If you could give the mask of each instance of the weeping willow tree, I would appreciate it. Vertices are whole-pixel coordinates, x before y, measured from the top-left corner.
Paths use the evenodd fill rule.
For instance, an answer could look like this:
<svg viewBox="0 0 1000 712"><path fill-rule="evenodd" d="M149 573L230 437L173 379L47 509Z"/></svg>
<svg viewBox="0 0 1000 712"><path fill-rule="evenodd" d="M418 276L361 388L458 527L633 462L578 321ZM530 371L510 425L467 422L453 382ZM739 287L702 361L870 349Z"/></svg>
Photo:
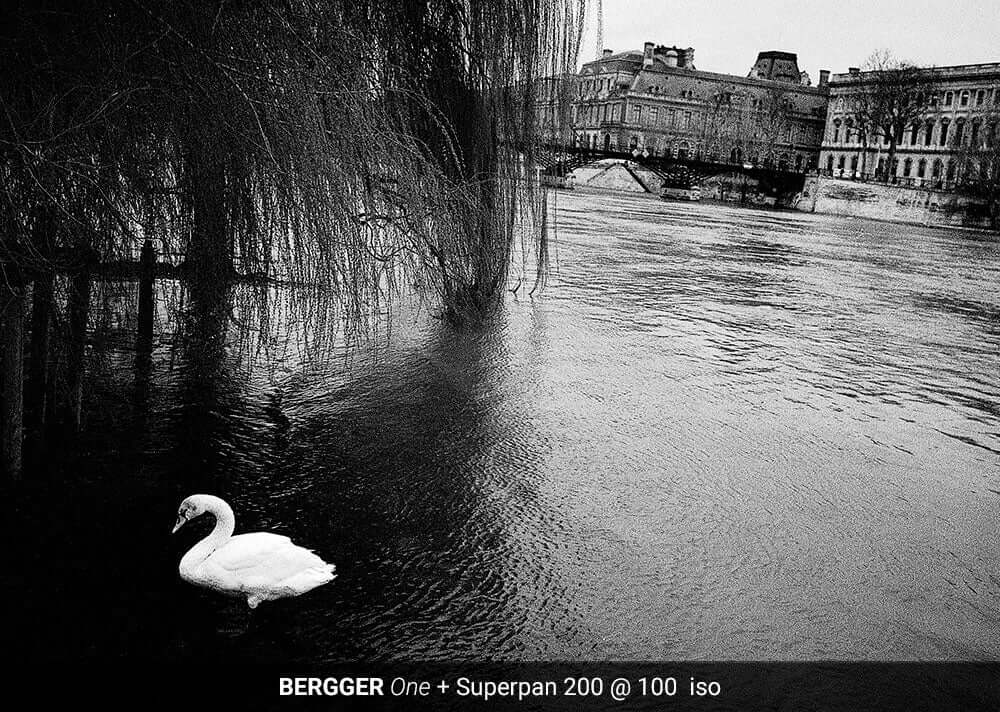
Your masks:
<svg viewBox="0 0 1000 712"><path fill-rule="evenodd" d="M155 232L167 250L184 254L193 278L218 282L239 271L331 286L348 306L367 304L400 267L413 268L440 291L446 313L456 318L489 312L503 287L518 218L538 202L530 173L536 123L531 83L573 63L583 8L579 0L498 1L463 0L247 3L138 0L115 4L93 2L27 3L12 17L12 49L5 56L5 76L18 78L4 97L4 209L16 246L3 252L21 262L44 258L32 233L38 214L55 212L61 228L43 238L61 248L87 246L105 258L133 256L144 238Z"/></svg>
<svg viewBox="0 0 1000 712"><path fill-rule="evenodd" d="M136 259L144 242L153 238L163 253L178 255L191 294L214 302L238 276L297 283L329 296L347 318L367 315L401 284L418 284L438 295L443 313L455 323L477 322L498 306L518 238L544 258L543 216L532 170L537 132L533 86L538 79L574 67L586 0L289 0L257 3L193 0L33 0L8 7L0 21L0 216L4 341L24 340L27 297L49 301L53 318L86 308L91 273L96 265ZM16 364L21 346L11 346L4 363ZM16 401L8 384L4 404Z"/></svg>

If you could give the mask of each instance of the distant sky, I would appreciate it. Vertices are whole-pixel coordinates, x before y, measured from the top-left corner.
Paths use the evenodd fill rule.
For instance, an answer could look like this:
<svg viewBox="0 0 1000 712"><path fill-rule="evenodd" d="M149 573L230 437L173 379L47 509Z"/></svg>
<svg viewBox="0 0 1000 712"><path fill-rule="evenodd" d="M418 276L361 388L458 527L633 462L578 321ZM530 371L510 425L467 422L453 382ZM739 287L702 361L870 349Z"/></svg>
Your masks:
<svg viewBox="0 0 1000 712"><path fill-rule="evenodd" d="M617 51L641 49L644 41L695 48L695 64L698 69L745 76L760 50L779 50L797 53L800 68L808 71L815 85L820 68L843 73L851 66L860 66L875 49L888 48L898 57L922 65L968 64L1000 61L1000 0L745 0L604 0L604 46ZM592 60L596 46L595 24L597 0L589 0L589 10L580 61Z"/></svg>

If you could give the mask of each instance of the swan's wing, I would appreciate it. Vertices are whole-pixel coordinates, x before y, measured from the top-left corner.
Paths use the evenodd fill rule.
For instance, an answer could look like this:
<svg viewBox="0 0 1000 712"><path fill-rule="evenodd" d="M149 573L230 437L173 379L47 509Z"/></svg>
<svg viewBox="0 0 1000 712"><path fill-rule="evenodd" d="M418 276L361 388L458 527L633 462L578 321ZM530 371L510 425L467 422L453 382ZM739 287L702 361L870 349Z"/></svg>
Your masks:
<svg viewBox="0 0 1000 712"><path fill-rule="evenodd" d="M307 570L321 567L330 568L320 557L307 549L294 545L288 537L267 533L253 533L235 536L212 554L206 562L220 578L239 581L243 585L251 587L276 584Z"/></svg>

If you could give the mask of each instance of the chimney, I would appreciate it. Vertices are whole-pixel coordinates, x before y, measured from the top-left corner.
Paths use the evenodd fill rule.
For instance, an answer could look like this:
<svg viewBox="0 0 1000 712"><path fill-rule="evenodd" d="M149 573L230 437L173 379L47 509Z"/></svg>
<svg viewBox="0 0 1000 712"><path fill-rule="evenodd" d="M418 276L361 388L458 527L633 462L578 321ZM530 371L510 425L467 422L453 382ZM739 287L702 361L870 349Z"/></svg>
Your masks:
<svg viewBox="0 0 1000 712"><path fill-rule="evenodd" d="M613 53L612 49L605 48L604 50L603 48L603 57L610 57Z"/></svg>
<svg viewBox="0 0 1000 712"><path fill-rule="evenodd" d="M818 86L823 87L827 86L830 74L830 70L819 70L819 79Z"/></svg>
<svg viewBox="0 0 1000 712"><path fill-rule="evenodd" d="M694 70L694 55L695 51L693 47L688 47L684 53L684 57L683 66Z"/></svg>
<svg viewBox="0 0 1000 712"><path fill-rule="evenodd" d="M648 69L652 67L653 63L653 57L654 43L650 42L644 42L643 64L643 68Z"/></svg>

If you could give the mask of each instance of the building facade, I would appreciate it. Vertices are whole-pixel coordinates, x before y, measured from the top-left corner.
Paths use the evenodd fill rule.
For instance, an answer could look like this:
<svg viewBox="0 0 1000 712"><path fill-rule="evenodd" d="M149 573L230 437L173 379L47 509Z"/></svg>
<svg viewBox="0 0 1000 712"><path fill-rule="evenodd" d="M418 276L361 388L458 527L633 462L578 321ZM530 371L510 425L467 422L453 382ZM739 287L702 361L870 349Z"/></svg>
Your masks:
<svg viewBox="0 0 1000 712"><path fill-rule="evenodd" d="M807 74L799 71L795 54L784 52L761 52L747 77L696 70L693 48L658 46L647 42L643 50L614 53L608 49L600 59L585 64L575 79L571 123L573 139L578 145L613 151L638 151L653 155L718 163L746 164L802 172L817 166L827 108L826 72L821 72L819 87L812 86Z"/></svg>
<svg viewBox="0 0 1000 712"><path fill-rule="evenodd" d="M911 99L922 108L907 125L896 145L895 155L889 164L889 145L884 136L867 136L862 128L857 109L858 95L870 90L871 82L865 80L868 73L852 67L847 73L833 75L829 81L830 100L820 161L820 172L836 177L864 180L880 179L891 183L927 188L950 190L983 172L996 170L996 166L975 159L997 143L1000 114L1000 63L924 68L915 73Z"/></svg>

